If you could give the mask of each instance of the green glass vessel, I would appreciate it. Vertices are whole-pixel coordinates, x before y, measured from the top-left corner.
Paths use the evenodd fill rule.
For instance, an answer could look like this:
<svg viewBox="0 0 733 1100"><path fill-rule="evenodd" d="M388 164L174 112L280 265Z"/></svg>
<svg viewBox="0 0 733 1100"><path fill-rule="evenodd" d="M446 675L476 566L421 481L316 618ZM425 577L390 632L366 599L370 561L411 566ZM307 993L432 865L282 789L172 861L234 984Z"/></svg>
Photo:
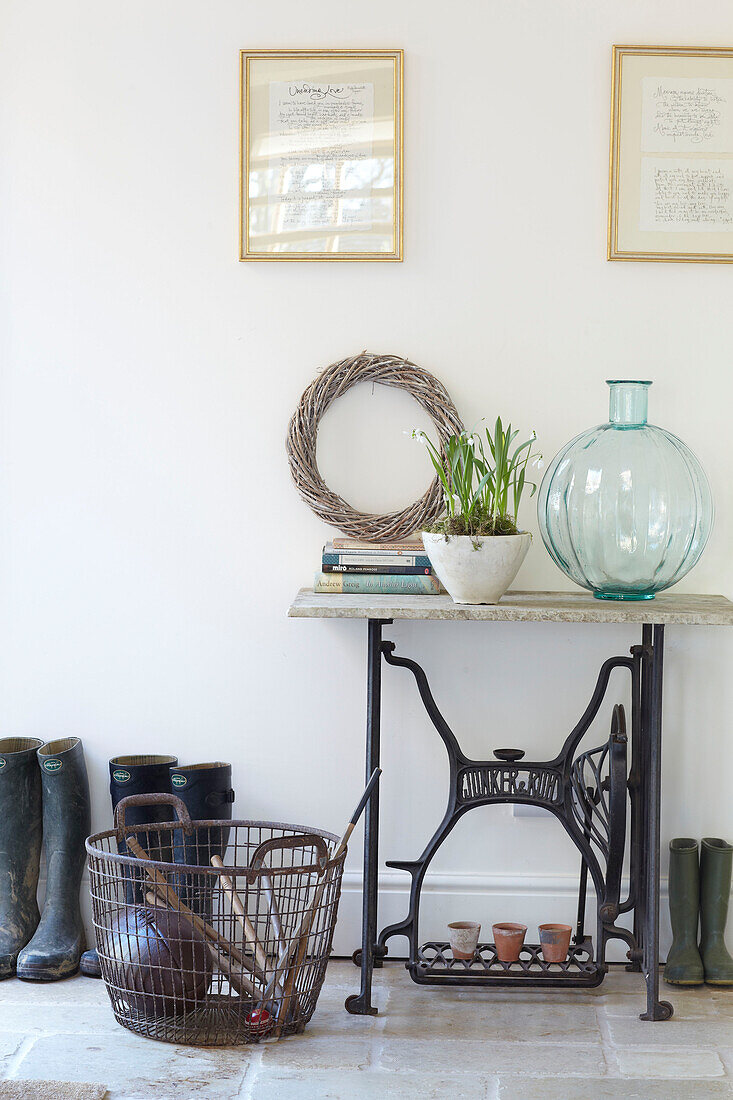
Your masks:
<svg viewBox="0 0 733 1100"><path fill-rule="evenodd" d="M578 584L591 591L597 598L617 600L653 599L654 595L679 581L697 563L712 529L714 510L709 483L697 458L679 438L647 421L649 381L610 380L610 421L582 433L562 448L549 465L538 494L538 519L545 546L558 567Z"/></svg>

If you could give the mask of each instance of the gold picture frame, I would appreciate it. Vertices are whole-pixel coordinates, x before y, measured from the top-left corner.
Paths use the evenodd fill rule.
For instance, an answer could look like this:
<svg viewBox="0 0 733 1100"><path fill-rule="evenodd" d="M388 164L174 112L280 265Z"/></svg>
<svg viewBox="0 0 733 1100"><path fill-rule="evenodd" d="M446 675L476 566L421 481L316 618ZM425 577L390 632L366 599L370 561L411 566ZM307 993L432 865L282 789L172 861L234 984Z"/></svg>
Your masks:
<svg viewBox="0 0 733 1100"><path fill-rule="evenodd" d="M710 48L619 45L613 47L613 66L608 219L608 259L626 261L733 263L733 48L715 47Z"/></svg>
<svg viewBox="0 0 733 1100"><path fill-rule="evenodd" d="M403 50L291 50L241 50L240 55L240 261L403 261Z"/></svg>

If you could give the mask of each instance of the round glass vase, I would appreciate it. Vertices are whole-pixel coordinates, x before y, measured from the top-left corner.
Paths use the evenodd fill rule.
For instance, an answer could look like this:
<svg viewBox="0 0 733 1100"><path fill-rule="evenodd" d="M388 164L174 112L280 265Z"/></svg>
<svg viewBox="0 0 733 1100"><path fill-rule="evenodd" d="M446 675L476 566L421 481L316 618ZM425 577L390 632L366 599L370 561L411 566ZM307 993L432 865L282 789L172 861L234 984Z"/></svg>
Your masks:
<svg viewBox="0 0 733 1100"><path fill-rule="evenodd" d="M649 381L610 381L610 421L580 434L559 451L548 467L538 495L538 517L541 534L549 554L563 572L598 598L617 600L652 599L656 593L678 582L697 563L712 529L714 511L710 487L698 459L682 441L663 429L647 423Z"/></svg>

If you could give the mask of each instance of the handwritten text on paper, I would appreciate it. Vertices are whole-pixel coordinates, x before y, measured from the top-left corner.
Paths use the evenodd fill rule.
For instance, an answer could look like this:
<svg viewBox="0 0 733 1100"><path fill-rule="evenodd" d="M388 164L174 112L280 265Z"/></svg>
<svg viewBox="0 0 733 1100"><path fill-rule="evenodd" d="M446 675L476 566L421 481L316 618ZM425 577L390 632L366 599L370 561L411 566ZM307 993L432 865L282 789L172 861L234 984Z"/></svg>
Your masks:
<svg viewBox="0 0 733 1100"><path fill-rule="evenodd" d="M642 161L641 180L640 231L677 232L733 231L733 161L725 160L681 159L644 157Z"/></svg>
<svg viewBox="0 0 733 1100"><path fill-rule="evenodd" d="M643 151L659 153L716 152L733 153L733 79L716 77L707 79L650 76L642 79L642 123L641 146Z"/></svg>

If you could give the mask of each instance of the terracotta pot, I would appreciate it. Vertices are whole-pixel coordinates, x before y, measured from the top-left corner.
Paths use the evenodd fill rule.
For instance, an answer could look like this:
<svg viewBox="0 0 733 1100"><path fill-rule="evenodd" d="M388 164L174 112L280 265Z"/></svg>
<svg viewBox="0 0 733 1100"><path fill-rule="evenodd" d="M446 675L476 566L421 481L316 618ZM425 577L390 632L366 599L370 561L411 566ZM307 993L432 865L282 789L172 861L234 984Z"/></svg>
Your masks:
<svg viewBox="0 0 733 1100"><path fill-rule="evenodd" d="M527 931L527 927L521 924L513 923L500 923L492 926L497 957L501 962L514 962L518 961Z"/></svg>
<svg viewBox="0 0 733 1100"><path fill-rule="evenodd" d="M540 943L543 957L546 962L555 963L564 962L568 954L572 932L572 927L564 924L544 924L539 926Z"/></svg>
<svg viewBox="0 0 733 1100"><path fill-rule="evenodd" d="M481 925L475 922L461 921L448 924L450 945L454 959L467 960L472 960L475 956Z"/></svg>
<svg viewBox="0 0 733 1100"><path fill-rule="evenodd" d="M496 604L512 583L528 551L532 538L530 533L522 532L515 535L474 537L468 536L447 536L423 531L422 540L434 571L454 602L469 604Z"/></svg>

